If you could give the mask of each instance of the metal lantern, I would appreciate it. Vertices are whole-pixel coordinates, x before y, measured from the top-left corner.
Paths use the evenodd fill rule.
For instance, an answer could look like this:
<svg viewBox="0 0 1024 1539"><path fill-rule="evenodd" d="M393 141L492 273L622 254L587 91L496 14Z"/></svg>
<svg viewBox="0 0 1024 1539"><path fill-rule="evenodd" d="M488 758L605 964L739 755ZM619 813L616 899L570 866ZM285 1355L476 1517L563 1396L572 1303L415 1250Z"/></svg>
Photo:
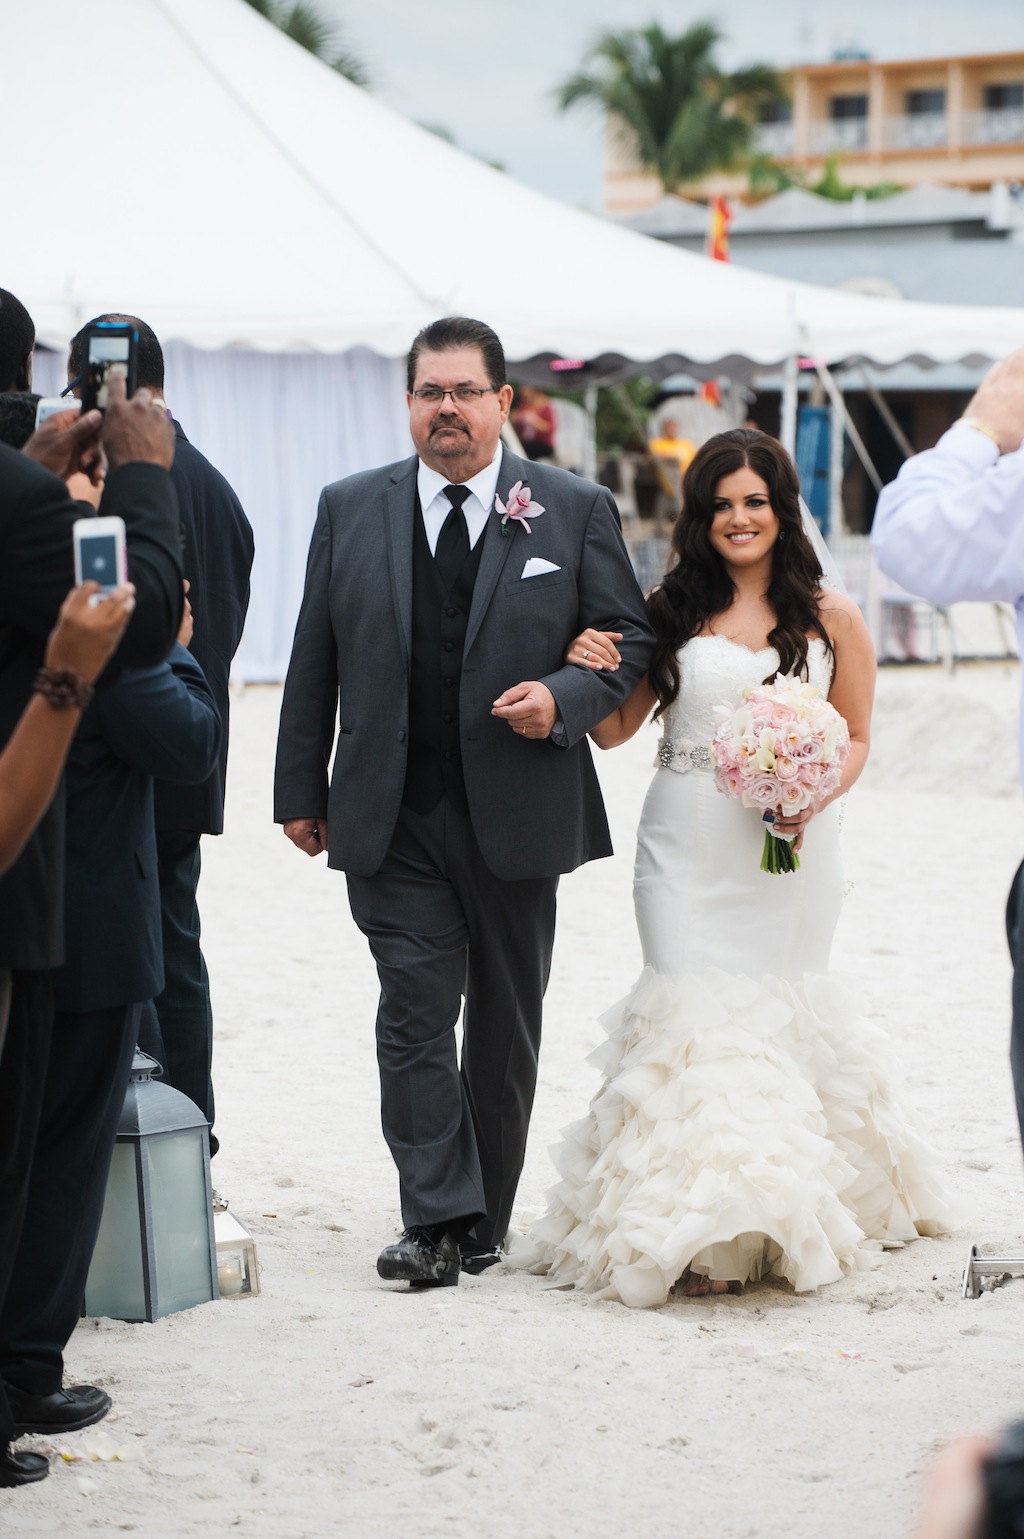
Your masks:
<svg viewBox="0 0 1024 1539"><path fill-rule="evenodd" d="M1008 1279L1024 1277L1024 1257L1013 1258L981 1256L976 1245L972 1243L962 1278L962 1298L978 1299L984 1292L988 1292L1002 1286Z"/></svg>
<svg viewBox="0 0 1024 1539"><path fill-rule="evenodd" d="M215 1196L213 1209L219 1291L222 1298L253 1296L260 1293L259 1270L255 1244L251 1235L230 1211L225 1200Z"/></svg>
<svg viewBox="0 0 1024 1539"><path fill-rule="evenodd" d="M219 1297L213 1222L208 1123L188 1097L152 1077L163 1072L154 1059L136 1049L118 1131L100 1229L86 1285L84 1314L133 1321L152 1321Z"/></svg>

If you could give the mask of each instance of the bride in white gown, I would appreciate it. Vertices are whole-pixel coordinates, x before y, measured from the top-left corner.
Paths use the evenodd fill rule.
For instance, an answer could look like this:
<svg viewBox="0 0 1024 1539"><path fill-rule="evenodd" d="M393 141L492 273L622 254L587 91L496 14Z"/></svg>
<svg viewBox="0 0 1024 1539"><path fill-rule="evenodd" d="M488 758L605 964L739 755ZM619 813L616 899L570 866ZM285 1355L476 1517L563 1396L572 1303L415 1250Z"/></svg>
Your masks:
<svg viewBox="0 0 1024 1539"><path fill-rule="evenodd" d="M799 672L823 692L847 721L853 745L836 798L850 788L866 761L875 668L873 646L854 602L822 586L820 565L803 529L793 465L774 438L740 428L705 443L685 476L684 504L672 541L677 561L649 602L658 640L648 680L592 736L607 748L631 738L659 704L664 735L639 827L634 894L645 967L631 994L604 1018L610 1039L598 1055L605 1079L584 1120L566 1129L554 1158L562 1178L517 1263L633 1306L658 1305L671 1294L714 1293L772 1273L807 1291L871 1263L877 1250L946 1228L950 1207L933 1158L893 1091L884 1034L857 1015L840 984L826 975L843 891L836 804L775 821L777 831L795 835L802 862L794 874L772 875L758 869L765 830L759 815L715 789L709 750L717 705L738 703L742 690L780 673ZM615 666L614 636L590 630L573 643L568 659L590 667Z"/></svg>

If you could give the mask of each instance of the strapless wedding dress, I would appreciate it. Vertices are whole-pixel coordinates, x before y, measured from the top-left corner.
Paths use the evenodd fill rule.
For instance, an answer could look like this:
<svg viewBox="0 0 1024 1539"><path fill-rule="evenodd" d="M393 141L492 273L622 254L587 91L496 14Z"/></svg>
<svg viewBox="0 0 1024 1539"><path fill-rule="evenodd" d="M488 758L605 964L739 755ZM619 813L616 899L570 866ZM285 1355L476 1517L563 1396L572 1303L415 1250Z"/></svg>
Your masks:
<svg viewBox="0 0 1024 1539"><path fill-rule="evenodd" d="M692 639L679 653L681 691L664 722L664 735L639 827L634 896L645 967L632 993L603 1018L609 1040L595 1056L605 1079L584 1120L566 1129L554 1160L563 1180L549 1195L549 1209L512 1260L633 1307L662 1304L687 1269L720 1280L746 1281L775 1273L800 1290L813 1289L874 1261L880 1248L945 1230L953 1214L935 1160L893 1090L885 1035L857 1013L844 987L826 974L843 888L836 803L814 818L806 831L798 872L776 876L759 870L765 829L758 814L715 789L709 751L718 704L736 705L743 687L758 684L778 667L778 655L713 636ZM822 641L809 643L809 680L828 694L830 658Z"/></svg>

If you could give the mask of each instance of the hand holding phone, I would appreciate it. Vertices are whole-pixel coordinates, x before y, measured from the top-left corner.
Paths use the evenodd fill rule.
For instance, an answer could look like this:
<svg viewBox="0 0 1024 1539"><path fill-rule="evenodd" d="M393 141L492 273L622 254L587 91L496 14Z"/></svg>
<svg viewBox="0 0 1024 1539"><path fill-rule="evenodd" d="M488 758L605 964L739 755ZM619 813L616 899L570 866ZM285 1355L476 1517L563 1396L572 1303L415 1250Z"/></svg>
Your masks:
<svg viewBox="0 0 1024 1539"><path fill-rule="evenodd" d="M78 414L81 408L81 402L71 396L41 397L37 404L35 422L35 427L37 431L49 417L64 412Z"/></svg>
<svg viewBox="0 0 1024 1539"><path fill-rule="evenodd" d="M97 411L70 418L70 425L64 425L62 416L52 413L23 446L22 452L63 480L80 471L90 476L94 483L99 481L102 459L99 436L104 420Z"/></svg>
<svg viewBox="0 0 1024 1539"><path fill-rule="evenodd" d="M90 582L70 590L61 608L57 623L48 640L44 663L48 669L73 669L88 685L94 683L121 639L135 606L134 585L127 584L110 591L103 603L96 605L97 596Z"/></svg>

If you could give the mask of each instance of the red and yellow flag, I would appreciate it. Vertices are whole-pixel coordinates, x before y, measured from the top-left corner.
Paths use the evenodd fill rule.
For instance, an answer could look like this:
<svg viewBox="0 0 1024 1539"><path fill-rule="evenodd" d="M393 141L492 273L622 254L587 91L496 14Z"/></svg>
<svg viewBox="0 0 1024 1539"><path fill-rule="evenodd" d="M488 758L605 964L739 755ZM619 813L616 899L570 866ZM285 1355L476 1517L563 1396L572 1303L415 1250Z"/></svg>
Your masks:
<svg viewBox="0 0 1024 1539"><path fill-rule="evenodd" d="M725 262L729 261L729 230L732 220L732 213L727 199L722 196L714 196L708 206L709 218L707 240L707 255L713 260Z"/></svg>
<svg viewBox="0 0 1024 1539"><path fill-rule="evenodd" d="M712 198L708 207L708 227L706 253L712 260L726 262L730 261L729 246L729 230L732 220L732 212L727 199L720 195ZM701 385L699 393L701 399L715 406L721 405L720 391L716 381L710 379Z"/></svg>

